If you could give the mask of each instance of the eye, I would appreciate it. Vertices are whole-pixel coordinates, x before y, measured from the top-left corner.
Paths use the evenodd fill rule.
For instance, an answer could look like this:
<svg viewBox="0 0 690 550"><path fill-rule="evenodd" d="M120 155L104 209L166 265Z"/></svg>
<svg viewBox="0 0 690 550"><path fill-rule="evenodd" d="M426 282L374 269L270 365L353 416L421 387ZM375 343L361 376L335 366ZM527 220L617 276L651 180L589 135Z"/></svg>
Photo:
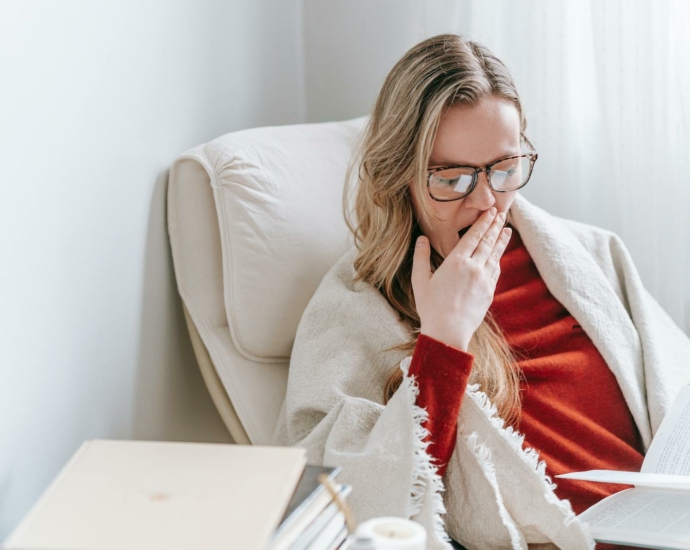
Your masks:
<svg viewBox="0 0 690 550"><path fill-rule="evenodd" d="M530 174L530 159L523 157L516 157L518 158L507 159L494 165L491 172L491 185L496 190L506 191L516 189L522 186Z"/></svg>
<svg viewBox="0 0 690 550"><path fill-rule="evenodd" d="M429 180L429 186L432 196L444 200L451 200L462 196L469 190L472 184L474 172L472 168L458 167L438 171L431 174Z"/></svg>
<svg viewBox="0 0 690 550"><path fill-rule="evenodd" d="M460 177L451 178L447 178L439 177L439 183L444 185L448 185L455 186L458 182L458 181L463 179L461 178L465 178L468 176L458 176Z"/></svg>

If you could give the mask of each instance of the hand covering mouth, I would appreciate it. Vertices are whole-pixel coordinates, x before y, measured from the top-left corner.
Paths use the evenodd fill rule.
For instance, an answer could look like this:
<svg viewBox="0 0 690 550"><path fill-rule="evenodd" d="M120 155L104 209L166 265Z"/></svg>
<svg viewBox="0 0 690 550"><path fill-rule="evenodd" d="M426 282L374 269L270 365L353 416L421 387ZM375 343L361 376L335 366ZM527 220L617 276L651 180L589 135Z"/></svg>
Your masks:
<svg viewBox="0 0 690 550"><path fill-rule="evenodd" d="M462 238L472 226L472 223L464 228L458 231L458 234L460 238ZM503 223L502 227L508 227L509 225L508 221L507 220Z"/></svg>

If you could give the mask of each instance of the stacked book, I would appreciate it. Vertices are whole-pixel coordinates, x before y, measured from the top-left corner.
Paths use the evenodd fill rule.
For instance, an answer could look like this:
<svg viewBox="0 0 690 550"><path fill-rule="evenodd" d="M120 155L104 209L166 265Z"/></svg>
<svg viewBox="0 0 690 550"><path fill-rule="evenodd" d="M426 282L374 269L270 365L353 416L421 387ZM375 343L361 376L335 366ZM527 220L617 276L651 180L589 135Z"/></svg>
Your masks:
<svg viewBox="0 0 690 550"><path fill-rule="evenodd" d="M351 490L351 486L334 484L333 480L339 471L339 467L331 467L307 465L278 528L274 532L269 544L269 550L334 550L341 547L349 534L343 504Z"/></svg>

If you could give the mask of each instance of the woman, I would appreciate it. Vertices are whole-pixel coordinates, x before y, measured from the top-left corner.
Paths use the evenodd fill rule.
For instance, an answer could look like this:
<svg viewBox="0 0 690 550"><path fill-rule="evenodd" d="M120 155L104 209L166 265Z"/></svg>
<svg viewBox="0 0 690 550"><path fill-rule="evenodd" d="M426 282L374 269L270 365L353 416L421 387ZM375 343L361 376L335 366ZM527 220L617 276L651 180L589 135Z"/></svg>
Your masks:
<svg viewBox="0 0 690 550"><path fill-rule="evenodd" d="M575 515L623 486L550 479L558 473L591 469L638 469L653 435L681 384L690 380L680 366L690 364L690 341L644 290L623 243L611 232L550 216L517 194L528 181L538 155L525 135L526 123L520 99L506 67L488 49L454 35L439 35L416 45L395 65L383 84L361 142L354 216L349 222L357 244L326 275L300 322L292 354L286 400L273 442L306 447L310 462L342 465L341 481L354 486L350 501L359 520L388 514L413 518L428 528L430 548L448 548L448 536L471 548L525 548L529 544L553 544L562 548L591 548L591 536Z"/></svg>

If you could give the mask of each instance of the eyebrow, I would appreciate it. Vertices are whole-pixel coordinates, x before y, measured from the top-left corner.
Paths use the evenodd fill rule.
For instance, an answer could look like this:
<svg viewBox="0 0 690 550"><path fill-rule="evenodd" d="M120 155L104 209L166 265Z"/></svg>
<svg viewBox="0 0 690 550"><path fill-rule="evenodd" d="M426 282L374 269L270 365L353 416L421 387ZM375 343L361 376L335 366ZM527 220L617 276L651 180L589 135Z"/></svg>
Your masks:
<svg viewBox="0 0 690 550"><path fill-rule="evenodd" d="M479 165L467 162L449 161L444 161L440 162L434 161L430 158L428 168L432 168L444 166L460 166L479 167ZM506 151L501 155L490 161L484 164L490 164L496 161L507 157L519 155L521 154L519 150L517 151L514 150L510 151Z"/></svg>

